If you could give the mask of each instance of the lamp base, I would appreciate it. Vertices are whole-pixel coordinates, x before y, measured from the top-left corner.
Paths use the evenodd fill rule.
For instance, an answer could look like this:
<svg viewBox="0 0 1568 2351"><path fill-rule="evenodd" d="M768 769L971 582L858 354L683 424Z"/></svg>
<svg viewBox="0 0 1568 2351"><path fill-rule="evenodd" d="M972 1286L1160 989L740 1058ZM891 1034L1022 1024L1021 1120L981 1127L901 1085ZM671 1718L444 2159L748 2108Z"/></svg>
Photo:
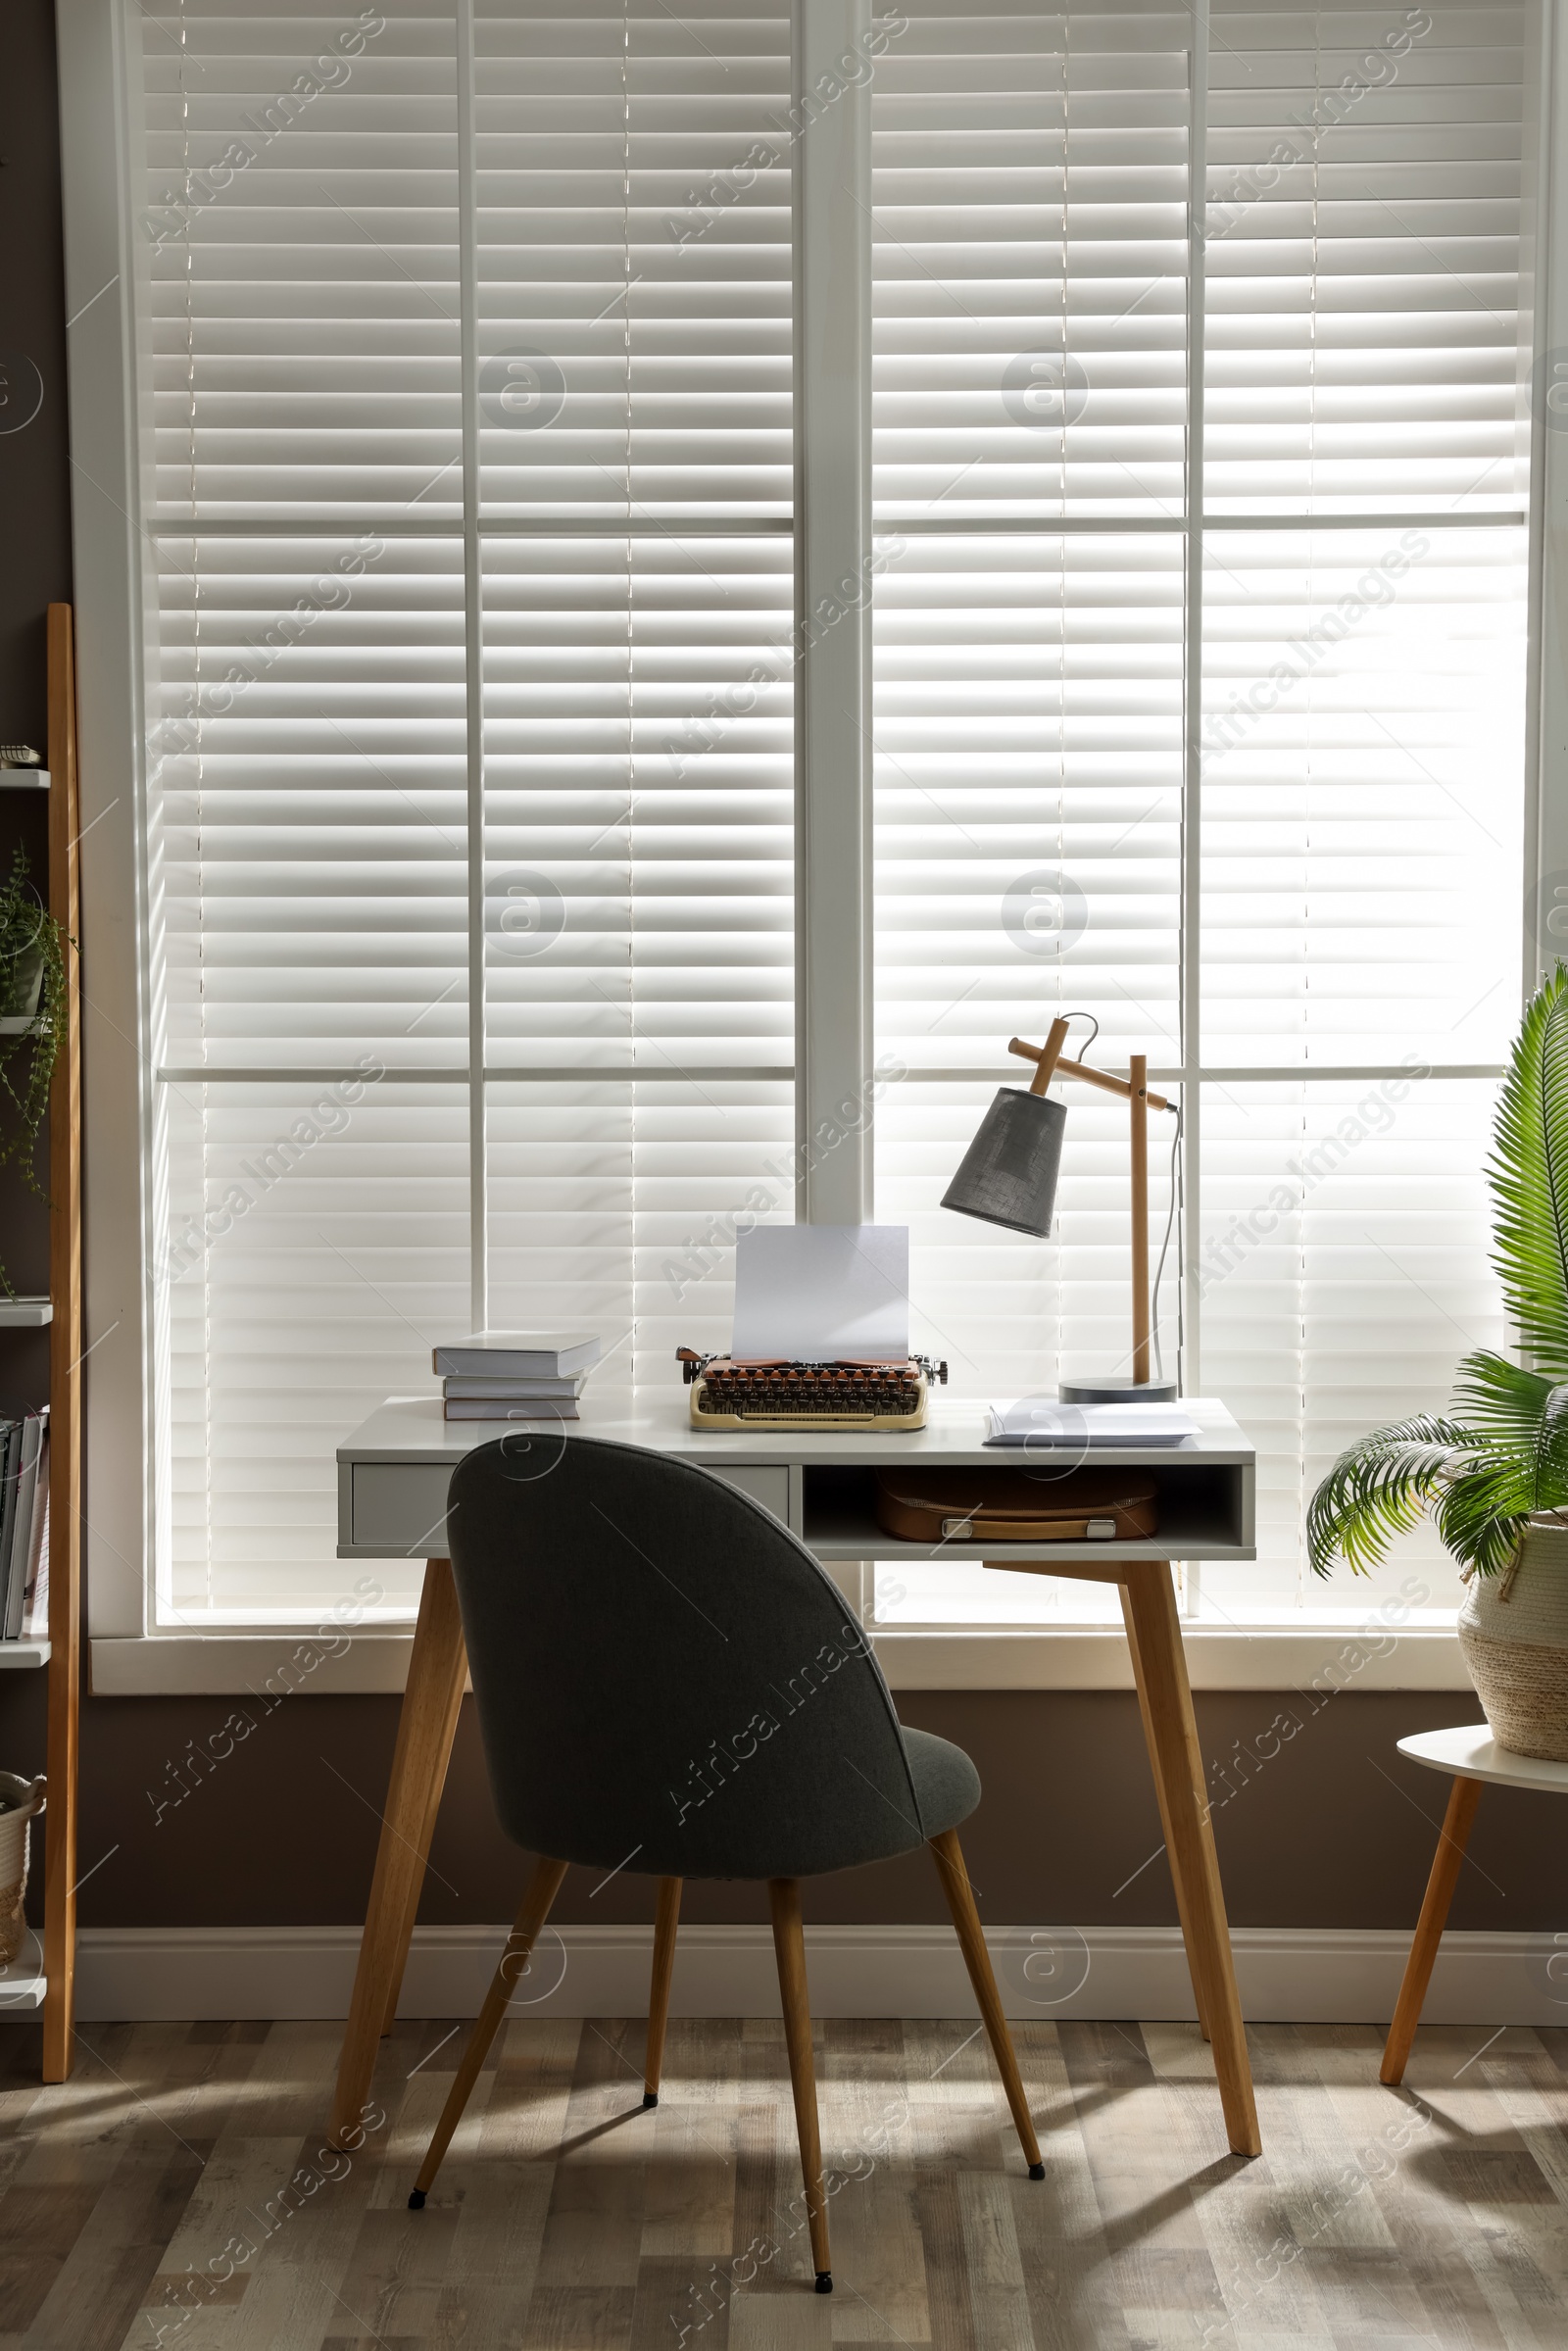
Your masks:
<svg viewBox="0 0 1568 2351"><path fill-rule="evenodd" d="M1141 1383L1115 1378L1088 1378L1075 1381L1060 1381L1058 1391L1059 1400L1064 1403L1085 1404L1141 1402L1149 1403L1176 1401L1179 1396L1179 1384L1174 1380L1151 1380Z"/></svg>

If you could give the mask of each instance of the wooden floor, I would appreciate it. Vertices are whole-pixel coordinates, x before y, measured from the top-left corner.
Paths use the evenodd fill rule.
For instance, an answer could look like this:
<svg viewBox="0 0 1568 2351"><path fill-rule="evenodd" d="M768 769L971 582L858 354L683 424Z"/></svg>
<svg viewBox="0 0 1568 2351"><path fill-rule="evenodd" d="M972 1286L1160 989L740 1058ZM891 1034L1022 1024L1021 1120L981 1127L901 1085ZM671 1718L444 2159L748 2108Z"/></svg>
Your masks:
<svg viewBox="0 0 1568 2351"><path fill-rule="evenodd" d="M1266 2155L1250 2166L1227 2154L1203 2047L1192 2027L1026 2024L1017 2035L1049 2176L1030 2184L976 2030L967 2022L834 2022L816 2028L837 2290L812 2294L781 2028L771 2021L673 2023L659 2111L640 2111L640 2023L525 2021L507 2026L425 2212L408 2212L405 2197L462 2042L447 2024L403 2024L383 2048L363 2148L351 2158L327 2151L321 2131L340 2029L328 2024L87 2027L72 2082L40 2089L35 2029L0 2030L0 2350L369 2351L370 2345L524 2346L551 2351L820 2351L832 2340L911 2351L1027 2351L1027 2346L1219 2346L1221 2351L1401 2351L1416 2344L1559 2351L1568 2340L1568 2033L1426 2031L1402 2093L1377 2086L1378 2033L1355 2028L1254 2028L1250 2034Z"/></svg>

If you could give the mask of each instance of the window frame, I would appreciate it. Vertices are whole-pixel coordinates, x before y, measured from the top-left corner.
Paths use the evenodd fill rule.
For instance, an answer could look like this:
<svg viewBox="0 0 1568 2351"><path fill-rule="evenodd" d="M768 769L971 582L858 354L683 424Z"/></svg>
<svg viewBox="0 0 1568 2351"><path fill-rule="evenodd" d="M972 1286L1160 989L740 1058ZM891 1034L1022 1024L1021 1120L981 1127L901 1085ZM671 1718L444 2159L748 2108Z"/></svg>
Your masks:
<svg viewBox="0 0 1568 2351"><path fill-rule="evenodd" d="M154 1174L160 1110L153 1016L141 944L156 913L149 888L142 666L150 553L138 525L138 367L128 292L136 267L138 160L129 0L58 0L81 754L87 1381L87 1549L94 1688L104 1691L233 1690L275 1668L298 1644L293 1633L181 1634L155 1624L152 1564L168 1510L158 1472L159 1377ZM869 83L861 81L796 138L795 326L797 616L848 579L870 578L870 238ZM869 598L816 641L803 629L797 670L797 1137L803 1146L842 1100L858 1098L871 1070ZM1568 594L1568 448L1541 429L1531 455L1526 890L1568 864L1568 671L1556 608ZM1132 1688L1119 1630L878 1627L875 1643L896 1687ZM1189 829L1200 796L1201 503L1203 249L1207 7L1193 9L1189 211L1184 785ZM1537 224L1520 303L1547 359L1568 341L1568 171L1550 169L1568 131L1568 41L1536 0L1543 59L1537 119L1525 122ZM1348 1588L1346 1609L1305 1613L1300 1626L1188 1624L1194 1686L1255 1689L1310 1678L1372 1618ZM1200 1086L1207 1077L1198 1036L1197 859L1184 858L1183 1062L1151 1075L1185 1088L1183 1277L1188 1332L1198 1332ZM1355 1671L1361 1688L1465 1688L1468 1682L1450 1630L1432 1626L1380 1637ZM793 0L795 95L870 34L870 0ZM872 1140L859 1126L800 1184L797 1213L822 1221L857 1221L869 1211ZM333 1690L401 1688L412 1629L354 1633L307 1686ZM460 63L470 54L471 0L457 0ZM1539 956L1527 937L1521 992L1534 984ZM478 743L470 739L469 797L480 790ZM482 957L482 911L470 924L470 955ZM471 149L462 169L471 223ZM466 403L466 454L474 434L472 399Z"/></svg>

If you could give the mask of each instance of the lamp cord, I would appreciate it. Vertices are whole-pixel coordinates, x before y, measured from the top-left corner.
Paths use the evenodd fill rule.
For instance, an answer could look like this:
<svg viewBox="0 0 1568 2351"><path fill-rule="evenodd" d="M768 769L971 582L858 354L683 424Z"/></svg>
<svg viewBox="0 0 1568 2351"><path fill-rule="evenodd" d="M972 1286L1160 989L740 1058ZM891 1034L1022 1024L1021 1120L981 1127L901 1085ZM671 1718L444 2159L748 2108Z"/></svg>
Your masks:
<svg viewBox="0 0 1568 2351"><path fill-rule="evenodd" d="M1097 1015L1086 1009L1077 1009L1070 1011L1057 1011L1054 1017L1070 1021L1077 1018L1087 1019L1092 1025L1090 1036L1079 1050L1080 1054L1085 1053L1093 1047L1099 1035L1100 1023Z"/></svg>
<svg viewBox="0 0 1568 2351"><path fill-rule="evenodd" d="M1168 1188L1169 1200L1166 1225L1153 1281L1152 1298L1152 1336L1156 1376L1161 1381L1164 1377L1160 1332L1161 1318L1159 1310L1160 1285L1174 1226L1177 1201L1178 1155L1183 1126L1182 1108L1179 1103L1174 1105L1176 1122L1171 1151Z"/></svg>
<svg viewBox="0 0 1568 2351"><path fill-rule="evenodd" d="M1171 1150L1168 1186L1169 1200L1166 1224L1152 1290L1152 1339L1156 1377L1163 1381L1163 1360L1160 1329L1159 1297L1164 1268L1174 1229L1177 1201L1178 1157L1183 1128L1182 1105L1173 1104L1176 1123ZM1087 1053L1097 1040L1101 1025L1097 1015L1085 1008L1058 1012L1054 1016L1069 1021L1082 1017L1092 1024L1090 1037L1079 1050L1081 1055Z"/></svg>

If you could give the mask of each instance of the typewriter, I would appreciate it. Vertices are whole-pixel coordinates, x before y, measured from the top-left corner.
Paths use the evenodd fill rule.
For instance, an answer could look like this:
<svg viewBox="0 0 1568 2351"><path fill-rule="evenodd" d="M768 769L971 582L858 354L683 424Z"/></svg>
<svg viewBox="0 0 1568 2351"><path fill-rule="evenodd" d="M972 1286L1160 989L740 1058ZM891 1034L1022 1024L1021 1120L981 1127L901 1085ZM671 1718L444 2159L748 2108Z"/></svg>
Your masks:
<svg viewBox="0 0 1568 2351"><path fill-rule="evenodd" d="M690 1395L690 1415L693 1426L701 1429L892 1431L919 1429L925 1425L930 1385L948 1383L948 1365L920 1356L899 1361L737 1361L681 1347L676 1351Z"/></svg>

